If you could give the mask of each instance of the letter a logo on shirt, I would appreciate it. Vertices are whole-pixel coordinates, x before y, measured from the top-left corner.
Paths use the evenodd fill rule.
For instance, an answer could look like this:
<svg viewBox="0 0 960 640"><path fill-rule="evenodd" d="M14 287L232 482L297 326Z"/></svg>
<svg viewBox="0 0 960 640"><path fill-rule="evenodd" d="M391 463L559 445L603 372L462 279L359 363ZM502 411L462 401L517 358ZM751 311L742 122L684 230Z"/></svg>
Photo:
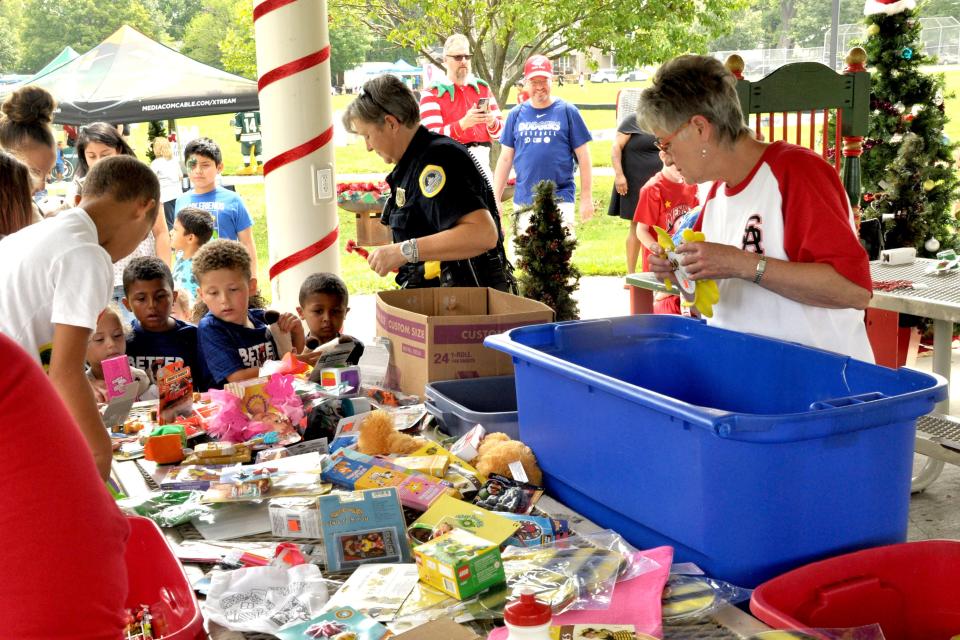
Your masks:
<svg viewBox="0 0 960 640"><path fill-rule="evenodd" d="M427 165L420 174L419 181L419 185L424 196L431 198L438 194L442 189L445 184L445 173L441 166L434 165Z"/></svg>

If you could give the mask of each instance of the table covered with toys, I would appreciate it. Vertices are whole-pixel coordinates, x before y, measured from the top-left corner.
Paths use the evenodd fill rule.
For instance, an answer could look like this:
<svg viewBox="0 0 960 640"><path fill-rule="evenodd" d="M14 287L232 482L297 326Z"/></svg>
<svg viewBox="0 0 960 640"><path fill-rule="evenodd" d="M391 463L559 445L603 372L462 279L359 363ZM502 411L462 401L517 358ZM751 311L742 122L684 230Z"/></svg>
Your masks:
<svg viewBox="0 0 960 640"><path fill-rule="evenodd" d="M106 407L116 448L112 488L134 526L127 558L131 581L129 638L256 638L356 640L404 639L611 638L618 640L658 638L885 638L878 624L828 622L845 619L830 607L843 599L828 589L810 591L830 613L808 622L799 616L805 604L784 605L775 577L756 590L713 573L684 544L637 547L622 534L636 526L610 511L594 510L586 518L557 498L558 474L540 436L525 443L530 396L517 366L521 431L508 428L501 411L449 409L428 390L427 399L392 389L383 339L376 339L356 366L309 366L290 357L263 366L260 377L200 394L192 391L189 372L176 364L158 375L159 400L133 404L121 394ZM500 350L511 340L542 346L548 332L563 349L585 349L594 357L606 347L580 332L597 329L594 323L563 323L517 328L487 341ZM620 472L612 467L588 471L597 482L618 487ZM755 612L777 628L803 631L775 631L746 612L753 592ZM658 325L658 335L678 329Z"/></svg>

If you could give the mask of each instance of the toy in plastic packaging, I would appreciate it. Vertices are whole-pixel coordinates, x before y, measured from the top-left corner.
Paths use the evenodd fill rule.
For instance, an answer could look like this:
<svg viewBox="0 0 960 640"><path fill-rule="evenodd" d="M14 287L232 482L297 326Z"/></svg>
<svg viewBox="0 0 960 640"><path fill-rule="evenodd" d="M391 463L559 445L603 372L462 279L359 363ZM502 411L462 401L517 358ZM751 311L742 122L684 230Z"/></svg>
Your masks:
<svg viewBox="0 0 960 640"><path fill-rule="evenodd" d="M474 499L473 503L489 510L523 514L528 514L543 493L542 489L529 484L518 482L512 479L492 473Z"/></svg>
<svg viewBox="0 0 960 640"><path fill-rule="evenodd" d="M310 470L285 470L268 467L231 467L222 474L219 482L212 482L202 498L203 503L237 502L279 497L316 496L329 492L331 485L321 481L320 469Z"/></svg>
<svg viewBox="0 0 960 640"><path fill-rule="evenodd" d="M156 376L159 397L158 410L158 422L162 424L173 423L178 416L188 416L192 415L193 392L192 375L189 367L178 361L164 366L157 371Z"/></svg>
<svg viewBox="0 0 960 640"><path fill-rule="evenodd" d="M680 255L676 251L675 241L664 229L654 226L658 239L658 243L674 268L674 279L666 279L664 283L668 292L672 291L674 284L678 287L682 306L687 307L694 307L704 317L713 317L713 306L719 302L719 289L715 280L710 279L694 280L690 278L682 264ZM681 235L683 243L700 242L705 241L705 235L701 232L688 228L682 231Z"/></svg>
<svg viewBox="0 0 960 640"><path fill-rule="evenodd" d="M223 391L213 389L208 392L211 399L220 409L207 420L207 433L220 440L234 443L247 441L259 434L274 431L280 434L280 444L291 444L300 440L300 436L293 425L299 425L304 416L303 405L294 388L292 375L276 374L269 377L228 384Z"/></svg>
<svg viewBox="0 0 960 640"><path fill-rule="evenodd" d="M200 503L201 493L194 491L165 491L151 493L133 498L125 498L118 502L119 508L128 513L144 516L151 519L160 527L174 527L188 522L194 518L209 522L213 520L213 513L211 508Z"/></svg>
<svg viewBox="0 0 960 640"><path fill-rule="evenodd" d="M865 626L850 628L790 630L778 630L766 631L750 636L747 640L884 640L885 637L878 623Z"/></svg>
<svg viewBox="0 0 960 640"><path fill-rule="evenodd" d="M326 612L313 618L306 622L285 628L274 634L282 640L381 640L392 635L387 628L373 619L362 614L351 607L340 607Z"/></svg>
<svg viewBox="0 0 960 640"><path fill-rule="evenodd" d="M751 595L751 590L741 588L722 581L704 576L691 576L674 574L670 576L664 589L662 601L662 613L664 622L709 616L725 606L746 601Z"/></svg>
<svg viewBox="0 0 960 640"><path fill-rule="evenodd" d="M577 624L575 625L565 625L551 626L549 632L551 640L583 640L590 639L613 640L657 640L652 636L637 632L634 625L608 624Z"/></svg>
<svg viewBox="0 0 960 640"><path fill-rule="evenodd" d="M244 632L258 632L276 635L282 627L312 620L322 611L328 599L328 586L317 566L312 564L303 564L287 568L272 566L251 567L229 571L216 571L212 574L210 589L203 607L206 618L230 630Z"/></svg>
<svg viewBox="0 0 960 640"><path fill-rule="evenodd" d="M937 260L926 267L924 273L927 275L941 275L955 271L960 270L960 259L952 248L947 250L941 251L936 254Z"/></svg>
<svg viewBox="0 0 960 640"><path fill-rule="evenodd" d="M329 599L328 608L351 606L360 612L383 623L393 621L401 606L418 583L418 572L415 563L377 563L358 566L337 592Z"/></svg>
<svg viewBox="0 0 960 640"><path fill-rule="evenodd" d="M545 516L540 516L525 514L502 513L504 517L518 522L520 525L517 532L506 541L507 545L523 547L540 545L549 543L556 539L561 539L569 536L569 526L566 520L556 519Z"/></svg>

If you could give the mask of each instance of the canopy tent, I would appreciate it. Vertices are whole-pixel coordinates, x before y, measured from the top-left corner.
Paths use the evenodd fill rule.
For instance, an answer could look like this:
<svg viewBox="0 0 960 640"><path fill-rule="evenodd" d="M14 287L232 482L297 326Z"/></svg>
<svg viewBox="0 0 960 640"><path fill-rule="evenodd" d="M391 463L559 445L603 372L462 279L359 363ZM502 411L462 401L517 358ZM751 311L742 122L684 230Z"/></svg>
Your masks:
<svg viewBox="0 0 960 640"><path fill-rule="evenodd" d="M389 73L397 75L410 75L422 73L422 67L417 67L412 65L401 58L400 58L390 67L384 70L384 73Z"/></svg>
<svg viewBox="0 0 960 640"><path fill-rule="evenodd" d="M92 50L59 67L24 83L40 86L50 91L58 102L55 123L80 125L98 121L105 121L116 124L180 118L255 110L259 108L256 82L207 66L154 41L132 28L125 25Z"/></svg>
<svg viewBox="0 0 960 640"><path fill-rule="evenodd" d="M55 70L67 63L79 57L79 54L71 46L66 46L57 56L46 64L42 69L37 72L28 80L22 84L28 84L34 80Z"/></svg>

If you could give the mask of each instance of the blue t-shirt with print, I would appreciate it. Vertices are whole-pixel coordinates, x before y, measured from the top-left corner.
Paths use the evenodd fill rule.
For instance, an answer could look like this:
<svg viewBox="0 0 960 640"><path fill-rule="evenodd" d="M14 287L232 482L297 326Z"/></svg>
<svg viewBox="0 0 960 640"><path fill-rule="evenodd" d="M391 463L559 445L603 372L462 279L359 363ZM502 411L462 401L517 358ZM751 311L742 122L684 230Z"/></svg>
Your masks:
<svg viewBox="0 0 960 640"><path fill-rule="evenodd" d="M228 376L242 369L262 366L267 360L278 360L278 350L263 318L264 309L252 309L247 312L252 328L221 320L209 312L201 320L198 326L198 336L199 352L211 377L213 387L221 388L227 381Z"/></svg>
<svg viewBox="0 0 960 640"><path fill-rule="evenodd" d="M195 390L204 391L208 388L208 377L202 362L198 357L198 329L193 325L175 318L175 327L167 331L157 332L145 330L136 319L132 323L133 330L126 342L126 353L130 365L144 370L148 375L151 383L156 384L156 374L159 369L176 361L190 367Z"/></svg>
<svg viewBox="0 0 960 640"><path fill-rule="evenodd" d="M197 194L192 190L183 194L176 199L175 209L177 213L185 207L195 207L210 212L215 218L214 238L237 240L239 232L246 230L253 225L253 221L241 197L236 193L222 187L218 186L213 190L203 194Z"/></svg>
<svg viewBox="0 0 960 640"><path fill-rule="evenodd" d="M557 186L557 200L564 202L574 202L576 189L574 180L575 160L574 150L593 139L576 107L560 99L556 99L548 108L536 109L527 101L509 111L500 139L502 144L513 149L515 153L513 163L517 178L513 202L519 205L530 205L533 200L533 190L538 183L544 180L552 180Z"/></svg>
<svg viewBox="0 0 960 640"><path fill-rule="evenodd" d="M175 257L175 261L172 273L175 289L178 291L188 293L192 302L197 301L198 283L192 271L192 258L189 259L183 258L183 251L178 251Z"/></svg>

